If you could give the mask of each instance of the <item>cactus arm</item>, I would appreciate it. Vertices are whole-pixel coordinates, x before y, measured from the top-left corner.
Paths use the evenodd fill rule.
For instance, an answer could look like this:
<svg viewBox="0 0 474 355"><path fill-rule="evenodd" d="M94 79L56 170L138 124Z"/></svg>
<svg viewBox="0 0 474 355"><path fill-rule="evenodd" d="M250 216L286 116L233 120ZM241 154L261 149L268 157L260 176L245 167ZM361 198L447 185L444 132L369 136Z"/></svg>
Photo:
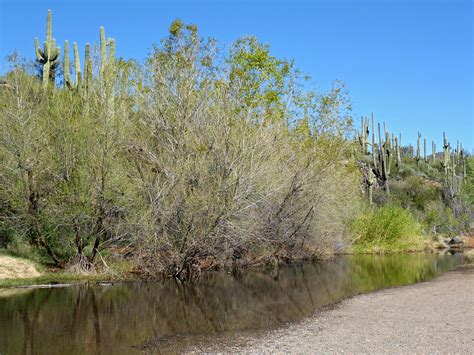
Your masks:
<svg viewBox="0 0 474 355"><path fill-rule="evenodd" d="M107 43L109 47L109 57L108 64L109 62L112 66L114 64L115 60L115 39L113 38L108 38Z"/></svg>
<svg viewBox="0 0 474 355"><path fill-rule="evenodd" d="M43 44L43 50L46 62L47 61L48 61L50 57L50 46L47 41L44 41Z"/></svg>
<svg viewBox="0 0 474 355"><path fill-rule="evenodd" d="M39 41L38 38L36 38L34 39L35 45L35 49L36 59L40 62L44 61L45 59L43 58L45 58L43 50L41 49L39 45Z"/></svg>
<svg viewBox="0 0 474 355"><path fill-rule="evenodd" d="M56 43L55 39L53 39L52 44L52 49L50 50L51 56L50 61L52 62L56 62L55 65L58 61L59 63L60 49L59 47L56 47Z"/></svg>

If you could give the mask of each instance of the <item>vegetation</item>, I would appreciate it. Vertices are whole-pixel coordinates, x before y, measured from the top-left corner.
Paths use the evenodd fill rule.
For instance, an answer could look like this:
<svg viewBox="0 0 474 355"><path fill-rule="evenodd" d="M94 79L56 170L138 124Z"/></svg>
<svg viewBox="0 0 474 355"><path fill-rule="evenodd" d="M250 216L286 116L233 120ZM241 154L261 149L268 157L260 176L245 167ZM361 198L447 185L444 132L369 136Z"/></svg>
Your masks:
<svg viewBox="0 0 474 355"><path fill-rule="evenodd" d="M355 250L365 252L385 252L412 251L423 250L424 246L421 236L421 226L415 219L411 213L400 207L387 205L376 209L369 209L355 220L353 228L355 238L353 241Z"/></svg>
<svg viewBox="0 0 474 355"><path fill-rule="evenodd" d="M63 73L57 73L59 50L52 35L52 15L48 12L46 42L42 51L36 42L37 65L22 61L15 55L9 56L11 67L0 90L0 239L12 249L32 251L59 267L73 266L88 270L124 261L138 272L151 276L164 275L182 278L207 269L320 257L346 250L355 237L356 250L399 250L413 247L411 238L431 231L452 233L466 227L465 221L472 211L472 162L460 147L453 152L445 139L443 160L428 159L425 143L422 160L419 138L416 157L410 147L402 147L401 140L378 125L378 143L373 116L371 133L368 119L364 119L358 136L360 145L354 140L349 97L343 84L337 81L328 92L312 92L307 78L294 68L293 62L273 57L268 46L251 37L240 38L225 52L220 51L214 40L200 38L197 27L177 20L169 26L169 33L142 64L115 57L115 39L106 37L104 28L100 27L97 51L86 43L84 66L80 64L78 44L74 43L74 81L70 74L69 41L64 43ZM453 220L443 221L447 208L452 212ZM370 204L367 208L362 191L365 186Z"/></svg>

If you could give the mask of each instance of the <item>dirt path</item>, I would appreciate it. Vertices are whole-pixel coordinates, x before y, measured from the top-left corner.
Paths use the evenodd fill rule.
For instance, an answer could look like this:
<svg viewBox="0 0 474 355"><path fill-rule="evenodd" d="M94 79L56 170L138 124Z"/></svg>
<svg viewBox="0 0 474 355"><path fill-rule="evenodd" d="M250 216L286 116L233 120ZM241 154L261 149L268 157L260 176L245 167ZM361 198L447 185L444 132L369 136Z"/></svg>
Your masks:
<svg viewBox="0 0 474 355"><path fill-rule="evenodd" d="M348 299L332 309L321 312L315 316L300 323L259 336L252 336L247 339L241 339L233 344L247 344L205 349L200 349L206 351L257 353L268 352L291 353L443 353L474 354L474 268L448 273L433 281L404 287L389 289Z"/></svg>
<svg viewBox="0 0 474 355"><path fill-rule="evenodd" d="M29 261L22 259L1 254L0 255L0 280L3 279L31 278L37 277L41 275L36 269L33 263Z"/></svg>

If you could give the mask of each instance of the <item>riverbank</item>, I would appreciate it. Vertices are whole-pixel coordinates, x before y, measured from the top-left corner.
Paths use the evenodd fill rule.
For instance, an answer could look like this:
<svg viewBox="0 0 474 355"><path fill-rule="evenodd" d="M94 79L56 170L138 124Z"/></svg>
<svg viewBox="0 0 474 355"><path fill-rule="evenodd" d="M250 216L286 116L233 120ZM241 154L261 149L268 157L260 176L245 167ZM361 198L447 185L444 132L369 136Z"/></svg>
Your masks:
<svg viewBox="0 0 474 355"><path fill-rule="evenodd" d="M43 264L37 263L31 260L20 257L5 250L0 250L0 288L13 287L24 287L38 285L75 283L82 282L116 281L145 280L144 275L133 271L134 267L133 263L109 263L106 268L91 271L79 270L73 268L61 269L48 267ZM405 252L391 253L386 254L403 254L423 253L423 250L428 253L440 253L440 250L435 248L433 242L430 245L426 244L424 249L416 250L406 250ZM474 249L467 249L464 253L465 263L472 263L474 259ZM260 268L266 265L265 263L258 263L254 265L240 265L240 270ZM358 254L375 255L384 254L386 253L370 253L366 253L344 254L339 255L354 255ZM290 260L286 263L297 263L303 260ZM332 255L323 260L331 259L338 256ZM203 270L206 272L213 272L213 269ZM164 275L160 280L167 279ZM311 258L304 261L311 261Z"/></svg>
<svg viewBox="0 0 474 355"><path fill-rule="evenodd" d="M117 275L102 273L80 273L69 270L49 269L44 265L36 263L30 260L11 254L4 250L0 250L0 289L10 287L24 287L36 285L45 285L50 284L54 285L66 283L75 283L89 281L107 281L113 279L120 279Z"/></svg>
<svg viewBox="0 0 474 355"><path fill-rule="evenodd" d="M205 349L195 349L196 351L213 352L232 352L255 353L267 352L316 353L340 353L344 352L363 353L466 353L472 351L474 335L474 320L472 316L474 309L474 267L472 266L447 273L432 281L401 287L388 289L351 298L304 321L261 335L235 339L229 342Z"/></svg>

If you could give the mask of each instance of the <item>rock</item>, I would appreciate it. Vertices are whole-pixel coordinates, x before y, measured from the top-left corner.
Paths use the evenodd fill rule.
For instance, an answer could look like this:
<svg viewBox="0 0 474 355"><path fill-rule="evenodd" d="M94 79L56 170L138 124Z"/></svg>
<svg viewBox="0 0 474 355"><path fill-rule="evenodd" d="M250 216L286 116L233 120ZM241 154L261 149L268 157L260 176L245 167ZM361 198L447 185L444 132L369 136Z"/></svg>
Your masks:
<svg viewBox="0 0 474 355"><path fill-rule="evenodd" d="M461 238L462 237L457 236L453 238L449 241L449 245L456 245L463 244L463 242Z"/></svg>

